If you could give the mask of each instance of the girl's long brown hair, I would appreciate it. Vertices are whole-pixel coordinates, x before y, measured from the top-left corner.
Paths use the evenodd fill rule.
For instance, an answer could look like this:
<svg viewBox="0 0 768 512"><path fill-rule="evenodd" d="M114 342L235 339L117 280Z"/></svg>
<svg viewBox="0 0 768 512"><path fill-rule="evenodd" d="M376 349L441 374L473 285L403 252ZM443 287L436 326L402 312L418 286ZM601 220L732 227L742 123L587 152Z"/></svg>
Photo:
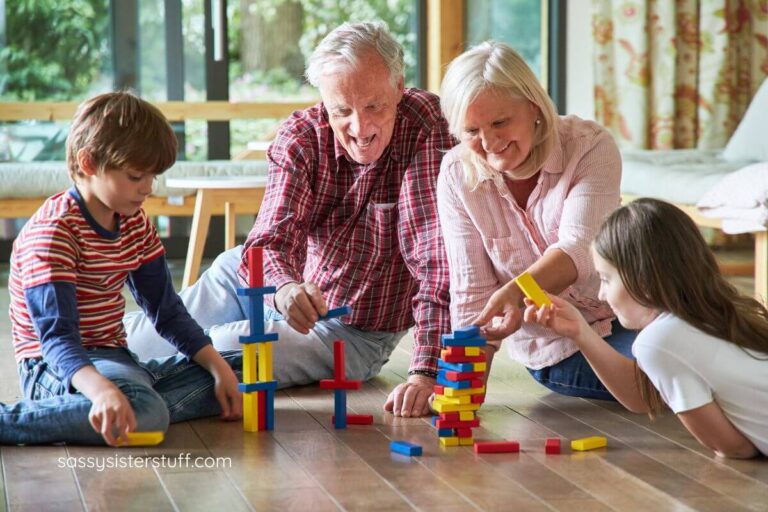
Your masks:
<svg viewBox="0 0 768 512"><path fill-rule="evenodd" d="M768 355L768 310L757 300L740 294L721 274L714 257L693 221L682 211L671 204L656 199L642 198L623 206L610 215L599 230L594 242L596 252L616 268L628 293L639 303L647 307L669 312L702 331L743 348ZM643 372L635 366L638 385L652 417L661 411L663 403L657 391ZM753 358L760 355L748 352Z"/></svg>

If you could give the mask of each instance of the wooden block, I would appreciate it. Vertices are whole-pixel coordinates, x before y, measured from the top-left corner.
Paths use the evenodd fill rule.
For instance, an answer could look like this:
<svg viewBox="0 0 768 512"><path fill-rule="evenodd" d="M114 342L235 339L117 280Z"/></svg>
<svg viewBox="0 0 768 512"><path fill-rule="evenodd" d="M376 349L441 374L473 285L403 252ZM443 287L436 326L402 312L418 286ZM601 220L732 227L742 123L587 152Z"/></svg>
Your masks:
<svg viewBox="0 0 768 512"><path fill-rule="evenodd" d="M483 362L484 363L476 363L472 364L473 368L472 367L472 371L477 372L485 372L487 368L487 364Z"/></svg>
<svg viewBox="0 0 768 512"><path fill-rule="evenodd" d="M455 436L451 436L453 437L440 437L439 440L440 444L445 447L454 446L458 446L459 444L459 438Z"/></svg>
<svg viewBox="0 0 768 512"><path fill-rule="evenodd" d="M347 414L347 424L352 425L373 425L374 419L372 415ZM335 424L335 415L332 415L331 422Z"/></svg>
<svg viewBox="0 0 768 512"><path fill-rule="evenodd" d="M461 446L472 446L474 442L473 437L469 436L471 437L460 437L458 438L460 447Z"/></svg>
<svg viewBox="0 0 768 512"><path fill-rule="evenodd" d="M483 347L487 344L485 338L479 336L468 338L456 338L452 335L441 335L441 342L444 347Z"/></svg>
<svg viewBox="0 0 768 512"><path fill-rule="evenodd" d="M488 441L484 442L474 442L474 449L475 453L514 453L519 452L519 443L514 441L503 441L493 442Z"/></svg>
<svg viewBox="0 0 768 512"><path fill-rule="evenodd" d="M265 430L272 431L274 430L274 398L275 390L268 390L263 392L265 401Z"/></svg>
<svg viewBox="0 0 768 512"><path fill-rule="evenodd" d="M454 330L453 334L455 338L460 339L471 338L480 335L480 327L476 325L470 325Z"/></svg>
<svg viewBox="0 0 768 512"><path fill-rule="evenodd" d="M448 420L442 420L438 419L435 426L438 428L474 428L479 427L480 423L479 419L475 419L470 421Z"/></svg>
<svg viewBox="0 0 768 512"><path fill-rule="evenodd" d="M481 356L484 358L485 356L480 347L468 347L454 346L452 347L448 347L441 350L441 358L444 358L444 356L465 357L474 357Z"/></svg>
<svg viewBox="0 0 768 512"><path fill-rule="evenodd" d="M321 389L349 390L359 390L361 386L361 381L341 381L341 382L331 379L322 379L319 384Z"/></svg>
<svg viewBox="0 0 768 512"><path fill-rule="evenodd" d="M267 401L266 390L262 390L257 392L258 408L259 412L258 417L258 430L263 431L267 430Z"/></svg>
<svg viewBox="0 0 768 512"><path fill-rule="evenodd" d="M243 393L243 425L244 431L250 432L254 432L258 431L258 401L257 393Z"/></svg>
<svg viewBox="0 0 768 512"><path fill-rule="evenodd" d="M444 395L435 395L435 402L460 405L461 404L467 404L472 403L472 399L476 396L480 396L482 395L451 397L447 397Z"/></svg>
<svg viewBox="0 0 768 512"><path fill-rule="evenodd" d="M472 411L458 411L456 412L443 412L439 414L438 419L452 421L471 421L475 419L475 413Z"/></svg>
<svg viewBox="0 0 768 512"><path fill-rule="evenodd" d="M390 450L393 452L398 453L409 456L418 456L422 455L422 446L414 444L403 441L390 441Z"/></svg>
<svg viewBox="0 0 768 512"><path fill-rule="evenodd" d="M438 402L434 402L432 407L436 411L440 413L445 412L474 411L480 409L480 404L467 404L463 405L445 404Z"/></svg>
<svg viewBox="0 0 768 512"><path fill-rule="evenodd" d="M594 436L585 438L573 440L571 442L571 446L572 450L581 451L585 451L599 448L607 446L607 441L606 437L598 436Z"/></svg>
<svg viewBox="0 0 768 512"><path fill-rule="evenodd" d="M457 428L453 430L455 430L456 437L457 435L459 438L466 437L471 437L472 435L472 428L464 427L461 428Z"/></svg>
<svg viewBox="0 0 768 512"><path fill-rule="evenodd" d="M485 376L485 372L466 372L446 371L440 370L438 374L442 373L445 378L450 381L461 381L477 379L481 379Z"/></svg>
<svg viewBox="0 0 768 512"><path fill-rule="evenodd" d="M561 454L561 442L559 438L547 438L545 442L545 454Z"/></svg>
<svg viewBox="0 0 768 512"><path fill-rule="evenodd" d="M334 343L334 379L338 382L342 382L346 380L345 359L344 342L341 340L335 340Z"/></svg>
<svg viewBox="0 0 768 512"><path fill-rule="evenodd" d="M147 432L132 432L125 434L126 439L118 438L118 446L154 446L163 442L164 438L164 432L160 431L149 431Z"/></svg>
<svg viewBox="0 0 768 512"><path fill-rule="evenodd" d="M273 381L273 343L268 342L258 344L258 381Z"/></svg>
<svg viewBox="0 0 768 512"><path fill-rule="evenodd" d="M443 355L441 359L449 363L478 363L486 361L486 357L483 353L482 355L472 356L450 355Z"/></svg>
<svg viewBox="0 0 768 512"><path fill-rule="evenodd" d="M334 393L334 409L335 413L334 418L334 427L337 429L342 429L346 428L347 424L346 399L346 390L340 389L336 389Z"/></svg>
<svg viewBox="0 0 768 512"><path fill-rule="evenodd" d="M258 382L258 375L257 370L258 366L257 361L257 348L256 344L245 344L243 347L242 361L243 367L242 377L243 379L243 383L248 384Z"/></svg>
<svg viewBox="0 0 768 512"><path fill-rule="evenodd" d="M337 308L331 309L325 315L318 317L321 321L339 317L347 315L352 313L352 309L350 305L345 305Z"/></svg>
<svg viewBox="0 0 768 512"><path fill-rule="evenodd" d="M514 281L529 300L531 300L539 309L545 305L551 305L552 302L534 279L528 272L524 272L514 279Z"/></svg>
<svg viewBox="0 0 768 512"><path fill-rule="evenodd" d="M450 428L440 428L442 429L437 429L438 437L452 437L454 434L454 429Z"/></svg>
<svg viewBox="0 0 768 512"><path fill-rule="evenodd" d="M251 288L258 288L263 287L263 249L260 247L252 246L247 250L248 274L248 286Z"/></svg>
<svg viewBox="0 0 768 512"><path fill-rule="evenodd" d="M452 397L483 394L485 393L485 385L478 388L460 389L444 387L443 394L448 397Z"/></svg>

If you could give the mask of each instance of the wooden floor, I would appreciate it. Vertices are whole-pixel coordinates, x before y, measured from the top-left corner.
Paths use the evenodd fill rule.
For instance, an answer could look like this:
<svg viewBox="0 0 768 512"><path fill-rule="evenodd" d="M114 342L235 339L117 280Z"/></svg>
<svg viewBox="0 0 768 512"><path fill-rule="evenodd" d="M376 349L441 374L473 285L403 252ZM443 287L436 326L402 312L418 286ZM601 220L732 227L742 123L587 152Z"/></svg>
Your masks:
<svg viewBox="0 0 768 512"><path fill-rule="evenodd" d="M719 461L696 443L671 414L653 423L614 404L558 396L537 385L520 366L501 358L494 363L487 400L480 412L481 428L475 430L475 439L508 439L520 441L523 453L475 455L469 447L440 449L435 431L426 419L398 419L380 411L388 391L406 377L410 337L401 344L380 376L348 395L349 412L375 415L375 425L334 430L329 420L333 410L332 393L312 386L277 392L275 432L243 433L241 424L208 419L173 425L161 447L123 449L68 447L0 447L0 510L223 510L230 512L245 510L315 511L336 510L433 510L437 511L500 510L648 511L685 510L725 511L768 510L768 461ZM544 438L558 436L566 440L593 435L608 436L609 447L591 452L544 455ZM5 321L0 338L0 402L18 398L18 390ZM423 445L424 456L411 458L389 453L388 443L395 438ZM7 310L7 294L0 294L0 308ZM218 467L192 467L197 457L200 463ZM189 455L189 464L182 468L179 460Z"/></svg>

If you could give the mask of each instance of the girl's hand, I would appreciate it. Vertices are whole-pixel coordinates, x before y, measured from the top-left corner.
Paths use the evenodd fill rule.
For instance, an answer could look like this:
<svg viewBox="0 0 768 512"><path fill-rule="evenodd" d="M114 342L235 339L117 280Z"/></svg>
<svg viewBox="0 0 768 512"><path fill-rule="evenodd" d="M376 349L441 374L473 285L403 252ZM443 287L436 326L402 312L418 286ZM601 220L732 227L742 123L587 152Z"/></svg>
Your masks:
<svg viewBox="0 0 768 512"><path fill-rule="evenodd" d="M538 323L552 329L560 335L576 340L581 339L585 333L591 330L589 326L582 315L573 305L557 296L547 294L552 302L552 306L546 305L541 308L537 308L535 304L528 299L524 300L526 307L523 317L526 322Z"/></svg>

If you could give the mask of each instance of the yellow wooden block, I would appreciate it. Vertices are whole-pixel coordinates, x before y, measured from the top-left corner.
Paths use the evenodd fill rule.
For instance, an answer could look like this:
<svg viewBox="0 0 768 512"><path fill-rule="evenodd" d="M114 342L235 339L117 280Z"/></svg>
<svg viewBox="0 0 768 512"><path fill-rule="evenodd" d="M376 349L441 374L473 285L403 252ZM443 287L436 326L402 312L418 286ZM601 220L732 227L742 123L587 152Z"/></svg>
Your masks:
<svg viewBox="0 0 768 512"><path fill-rule="evenodd" d="M474 363L473 366L473 371L476 372L485 371L487 367L487 364L485 363Z"/></svg>
<svg viewBox="0 0 768 512"><path fill-rule="evenodd" d="M256 344L243 344L242 364L243 372L242 374L243 378L243 383L248 384L256 383L258 381L257 372L257 351Z"/></svg>
<svg viewBox="0 0 768 512"><path fill-rule="evenodd" d="M485 386L479 388L457 389L448 387L444 387L443 395L447 397L452 397L467 396L481 394L485 392Z"/></svg>
<svg viewBox="0 0 768 512"><path fill-rule="evenodd" d="M607 446L607 438L600 436L594 436L585 438L573 440L571 442L571 449L578 451L585 451L603 447Z"/></svg>
<svg viewBox="0 0 768 512"><path fill-rule="evenodd" d="M459 437L458 439L460 447L461 446L472 446L474 442L473 437L469 436L471 437Z"/></svg>
<svg viewBox="0 0 768 512"><path fill-rule="evenodd" d="M458 446L459 444L459 438L454 436L452 437L441 437L439 438L440 442L441 445L445 447L450 446Z"/></svg>
<svg viewBox="0 0 768 512"><path fill-rule="evenodd" d="M524 272L514 279L514 281L525 295L529 299L539 308L545 305L552 305L551 301L531 275L527 272Z"/></svg>
<svg viewBox="0 0 768 512"><path fill-rule="evenodd" d="M481 347L464 347L464 352L465 356L472 357L481 355ZM449 353L447 349L443 349L441 352L441 358L444 359Z"/></svg>
<svg viewBox="0 0 768 512"><path fill-rule="evenodd" d="M435 402L440 402L440 403L460 405L461 404L467 404L471 403L471 396L447 397L443 395L435 395Z"/></svg>
<svg viewBox="0 0 768 512"><path fill-rule="evenodd" d="M249 432L258 432L258 395L255 391L254 393L243 393L243 430Z"/></svg>
<svg viewBox="0 0 768 512"><path fill-rule="evenodd" d="M460 421L470 421L474 419L475 419L475 412L473 411L460 411L459 413L459 417Z"/></svg>
<svg viewBox="0 0 768 512"><path fill-rule="evenodd" d="M126 434L127 440L118 439L118 446L152 446L160 444L164 439L164 433L161 431L150 431L148 432L131 432Z"/></svg>
<svg viewBox="0 0 768 512"><path fill-rule="evenodd" d="M265 343L259 343L258 352L258 369L259 381L264 382L273 380L273 352L272 348L273 344L272 342L267 342Z"/></svg>
<svg viewBox="0 0 768 512"><path fill-rule="evenodd" d="M481 404L466 404L460 405L450 404L446 404L435 401L433 404L433 409L439 413L447 412L474 411L479 409Z"/></svg>

